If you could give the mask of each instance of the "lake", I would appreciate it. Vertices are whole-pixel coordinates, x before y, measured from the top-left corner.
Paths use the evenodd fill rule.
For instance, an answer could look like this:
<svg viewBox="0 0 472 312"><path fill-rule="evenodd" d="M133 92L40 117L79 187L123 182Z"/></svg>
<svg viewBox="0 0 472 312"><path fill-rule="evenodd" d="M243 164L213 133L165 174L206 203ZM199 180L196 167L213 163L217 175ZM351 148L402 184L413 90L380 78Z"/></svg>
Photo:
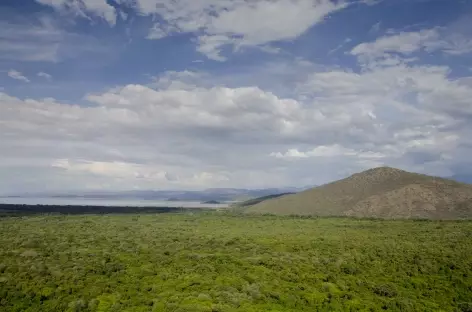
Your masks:
<svg viewBox="0 0 472 312"><path fill-rule="evenodd" d="M212 204L206 204L196 201L176 201L154 200L126 199L105 199L95 198L91 199L87 198L60 198L38 197L30 197L26 198L14 197L0 197L0 204L14 204L37 205L67 205L90 206L134 207L172 207L195 208L227 208L230 203Z"/></svg>

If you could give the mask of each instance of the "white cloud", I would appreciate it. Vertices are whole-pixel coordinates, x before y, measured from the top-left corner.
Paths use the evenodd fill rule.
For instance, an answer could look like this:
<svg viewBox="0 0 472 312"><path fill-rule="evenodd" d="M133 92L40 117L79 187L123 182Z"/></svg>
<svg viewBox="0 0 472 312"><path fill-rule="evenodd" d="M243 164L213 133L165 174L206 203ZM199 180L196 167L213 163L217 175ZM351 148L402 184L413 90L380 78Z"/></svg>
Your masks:
<svg viewBox="0 0 472 312"><path fill-rule="evenodd" d="M16 24L0 21L0 59L27 61L48 61L53 62L57 60L57 56L59 45L62 39L62 35L59 30L46 26L33 26L22 24Z"/></svg>
<svg viewBox="0 0 472 312"><path fill-rule="evenodd" d="M196 33L198 46L197 50L213 60L222 61L226 59L221 53L224 46L230 46L236 51L244 47L250 47L261 46L263 51L274 53L275 49L270 49L268 43L295 39L315 25L321 22L329 15L347 7L349 2L330 0L258 0L254 1L236 0L178 0L174 1L160 0L140 0L132 1L122 0L118 3L132 8L142 15L151 15L159 20L149 31L147 38L156 40L178 33ZM106 0L35 0L38 2L52 7L61 13L70 14L86 18L101 17L111 25L116 24L117 9L108 4ZM356 4L368 3L360 1Z"/></svg>
<svg viewBox="0 0 472 312"><path fill-rule="evenodd" d="M91 36L67 32L57 26L49 19L43 18L38 21L31 21L20 23L16 22L0 21L0 60L15 61L38 62L51 62L56 63L64 60L76 58L85 55L92 56L96 58L103 55L110 59L118 49L111 48L107 41L99 40Z"/></svg>
<svg viewBox="0 0 472 312"><path fill-rule="evenodd" d="M44 72L38 72L37 75L39 77L46 78L44 79L51 80L52 78L53 77L49 74Z"/></svg>
<svg viewBox="0 0 472 312"><path fill-rule="evenodd" d="M450 36L446 42L441 42L438 47L443 49L444 53L452 55L460 55L472 53L472 38L468 38L462 35L456 34L454 34Z"/></svg>
<svg viewBox="0 0 472 312"><path fill-rule="evenodd" d="M225 61L227 57L221 56L220 52L220 48L224 45L237 42L226 35L216 35L208 36L206 35L198 37L198 44L197 51L203 54L208 58L217 61Z"/></svg>
<svg viewBox="0 0 472 312"><path fill-rule="evenodd" d="M429 119L434 118L426 112L443 112L468 114L472 113L472 107L465 102L471 91L470 86L463 85L460 80L456 80L448 78L450 71L448 67L440 66L415 66L400 65L375 68L359 74L342 70L336 71L316 73L300 87L301 92L305 91L318 98L318 101L328 100L347 104L346 101L351 101L353 107L369 112L373 111L376 116L375 110L382 108L400 112L424 109L426 115L423 119ZM405 102L403 98L408 97L412 98ZM447 98L448 105L443 104Z"/></svg>
<svg viewBox="0 0 472 312"><path fill-rule="evenodd" d="M468 20L457 24L400 33L391 31L371 42L357 44L350 52L359 62L361 70L315 64L277 49L277 42L294 40L348 5L371 4L376 1L286 0L123 0L108 2L104 0L37 0L60 13L115 25L118 7L125 5L135 8L152 27L147 34L149 39L157 40L176 34L187 34L197 46L197 50L211 59L223 61L230 57L226 52L256 48L271 53L280 53L266 62L228 62L227 66L212 66L213 74L187 70L162 73L147 85L132 83L88 94L81 100L89 105L70 105L54 99L24 99L0 93L0 175L12 177L9 181L0 181L0 191L21 189L101 187L120 189L147 188L259 187L319 184L357 170L385 164L411 170L445 174L471 167L472 134L472 77L457 77L453 66L427 65L423 53L441 53L447 56L436 60L444 63L459 55L464 56L472 50ZM109 56L117 49L106 49L106 40L67 32L51 20L31 20L21 23L0 21L0 60L5 61L37 61L57 62L91 53ZM127 18L130 24L124 26L130 39L143 24L131 13ZM28 81L27 77L13 70L8 74L17 80ZM344 50L352 41L348 38L332 51ZM39 72L38 77L52 79L48 73ZM380 32L378 23L369 35ZM6 87L3 92L14 92ZM87 57L88 63L96 57Z"/></svg>
<svg viewBox="0 0 472 312"><path fill-rule="evenodd" d="M384 56L385 54L394 52L406 55L416 52L421 49L427 48L431 43L439 41L439 34L437 30L433 29L428 29L415 32L404 32L397 34L378 38L376 41L368 43L363 43L358 45L352 49L351 54L359 56L362 55L374 58Z"/></svg>
<svg viewBox="0 0 472 312"><path fill-rule="evenodd" d="M392 54L399 54L406 56L422 51L428 52L441 51L446 54L457 55L472 53L472 38L459 33L452 33L446 29L436 28L431 29L425 29L413 32L402 32L397 34L384 36L379 38L372 42L362 43L356 46L351 50L351 54L356 56L365 62L371 62L376 59L381 58L386 58L391 59Z"/></svg>
<svg viewBox="0 0 472 312"><path fill-rule="evenodd" d="M72 161L68 159L57 159L52 162L51 166L55 168L60 168L73 174L76 173L89 173L101 177L124 179L144 179L150 181L156 181L164 182L169 181L169 173L160 170L159 166L152 166L126 162L112 161L108 162L102 161L96 161L78 160Z"/></svg>
<svg viewBox="0 0 472 312"><path fill-rule="evenodd" d="M278 152L272 153L269 155L278 158L288 159L297 158L322 157L345 157L354 156L360 159L380 159L386 157L386 155L379 152L365 151L357 151L353 149L344 147L338 144L331 145L321 145L314 148L305 152L301 152L296 149L289 149L287 152L283 153Z"/></svg>
<svg viewBox="0 0 472 312"><path fill-rule="evenodd" d="M207 27L207 32L212 35L229 34L242 37L240 44L245 45L255 45L267 43L273 41L287 40L295 38L302 34L312 26L320 22L329 14L345 7L345 5L325 0L315 1L302 1L281 0L273 2L265 1L261 1L236 7L232 10L228 11L223 11L215 18L211 22Z"/></svg>
<svg viewBox="0 0 472 312"><path fill-rule="evenodd" d="M52 167L59 168L69 171L88 172L93 174L121 178L128 178L137 176L138 174L139 165L120 162L107 162L85 161L80 161L72 162L67 159L59 159L54 161L51 165Z"/></svg>
<svg viewBox="0 0 472 312"><path fill-rule="evenodd" d="M36 177L60 188L76 188L82 185L107 185L116 189L147 188L201 188L219 186L259 187L323 183L342 174L373 166L387 164L411 170L445 173L454 171L459 162L463 167L471 164L464 155L471 155L469 137L472 113L469 100L472 96L471 78L452 79L448 67L403 65L369 68L361 73L338 70L315 70L299 83L295 91L300 97L281 97L257 87L230 88L208 82L219 78L195 72L169 72L150 86L128 85L86 96L91 106L77 106L62 104L52 99L38 100L23 100L0 93L0 140L5 148L0 159L0 172L7 170L34 170ZM1 190L24 182L24 178L17 177ZM41 188L40 184L30 184L30 188Z"/></svg>
<svg viewBox="0 0 472 312"><path fill-rule="evenodd" d="M165 90L155 90L139 85L130 85L98 95L89 95L86 99L110 110L119 110L124 122L135 123L157 127L163 126L185 128L199 128L203 131L233 131L242 135L258 128L262 121L267 131L277 131L282 134L290 134L293 129L291 123L301 111L299 103L290 99L280 99L271 93L265 92L256 87L239 88L233 89L223 87L203 88L195 87L191 90L173 87Z"/></svg>
<svg viewBox="0 0 472 312"><path fill-rule="evenodd" d="M156 40L164 38L174 33L178 33L178 29L174 27L168 25L154 24L154 26L150 29L148 34L146 38L152 40Z"/></svg>
<svg viewBox="0 0 472 312"><path fill-rule="evenodd" d="M293 118L294 110L300 110L296 101L280 98L256 88L195 88L154 90L141 85L130 85L99 94L91 95L87 98L99 106L83 107L61 104L51 99L39 101L18 99L4 94L0 94L0 140L9 153L2 153L3 165L10 163L5 158L17 160L17 166L34 166L38 159L49 158L52 165L45 169L43 164L36 165L47 171L48 176L61 180L75 175L76 181L64 181L62 188L107 179L115 181L113 185L120 188L131 188L138 184L147 187L168 187L168 181L163 180L164 172L169 176L178 177L176 187L203 187L219 185L231 186L235 184L258 186L269 181L280 181L280 178L261 173L259 177L248 183L243 172L251 168L251 163L260 161L248 156L233 154L232 148L241 152L246 148L230 139L248 143L255 131L273 141L271 132L280 131L285 119ZM243 161L246 157L249 163L242 162L228 174L227 161L235 157ZM16 153L25 155L21 161ZM32 148L34 152L26 152ZM227 149L221 146L227 144Z"/></svg>
<svg viewBox="0 0 472 312"><path fill-rule="evenodd" d="M107 21L111 25L115 25L116 21L117 13L114 7L108 4L106 0L36 0L36 2L53 7L56 10L61 13L72 14L77 16L86 17L93 15L100 17Z"/></svg>
<svg viewBox="0 0 472 312"><path fill-rule="evenodd" d="M296 149L289 149L286 153L274 152L271 153L270 156L278 158L305 158L310 157L306 154L308 153L301 152Z"/></svg>
<svg viewBox="0 0 472 312"><path fill-rule="evenodd" d="M342 1L336 2L328 0L279 0L273 1L261 0L250 2L246 1L214 0L197 1L185 0L172 1L138 0L138 9L144 14L157 14L166 22L167 27L160 22L151 29L148 38L159 39L171 33L167 29L177 32L204 33L198 36L198 51L206 55L211 59L221 61L225 59L221 54L222 46L229 45L236 49L246 46L263 46L270 42L295 39L313 26L321 22L327 16L348 6Z"/></svg>
<svg viewBox="0 0 472 312"><path fill-rule="evenodd" d="M12 69L13 70L9 70L7 74L8 74L9 77L13 79L22 81L28 83L30 82L30 80L20 72Z"/></svg>
<svg viewBox="0 0 472 312"><path fill-rule="evenodd" d="M447 168L452 165L461 153L471 154L472 150L464 151L463 146L468 146L465 133L472 131L470 124L472 108L466 101L472 94L472 89L467 78L453 79L449 77L450 71L448 67L422 66L402 65L373 67L359 74L346 71L334 71L314 74L310 79L300 86L300 91L306 94L324 110L329 106L334 113L339 106L338 115L348 118L358 111L363 111L372 116L371 127L357 126L346 131L342 136L347 144L352 146L354 142L360 143L358 148L347 147L356 150L357 163L367 167L386 163L412 170L430 172L448 172ZM434 162L436 170L426 164ZM373 153L367 154L358 153L367 150ZM373 158L366 162L363 157L369 158ZM385 157L374 160L381 155Z"/></svg>
<svg viewBox="0 0 472 312"><path fill-rule="evenodd" d="M247 71L232 71L227 76L189 71L170 71L162 74L148 85L129 84L90 94L83 99L92 105L82 106L65 104L53 99L20 99L0 92L0 141L4 148L0 156L0 174L14 177L8 183L0 181L0 191L18 188L39 189L45 186L66 189L85 187L104 187L118 189L195 188L218 187L258 187L320 184L354 171L385 164L428 173L450 174L470 166L472 122L472 77L454 77L449 66L415 65L416 53L422 51L464 51L467 44L451 44L455 39L449 38L446 45L440 29L393 35L359 45L352 50L362 66L361 72L338 68L329 68L298 59L290 62L264 63ZM211 58L225 60L220 48L230 43L235 49L247 46L264 47L273 40L289 40L291 35L298 36L309 23L303 23L276 34L266 30L264 25L239 25L236 17L243 13L250 16L264 16L265 10L278 12L278 5L285 5L289 13L291 1L253 2L248 9L245 2L213 2L212 14L202 10L209 2L194 2L176 1L159 7L139 5L144 15L154 12L168 18L156 30L155 37L167 36L173 32L196 32L200 51ZM219 12L224 4L229 5L225 12ZM48 78L47 73L37 73L39 77ZM312 15L307 20L317 19Z"/></svg>

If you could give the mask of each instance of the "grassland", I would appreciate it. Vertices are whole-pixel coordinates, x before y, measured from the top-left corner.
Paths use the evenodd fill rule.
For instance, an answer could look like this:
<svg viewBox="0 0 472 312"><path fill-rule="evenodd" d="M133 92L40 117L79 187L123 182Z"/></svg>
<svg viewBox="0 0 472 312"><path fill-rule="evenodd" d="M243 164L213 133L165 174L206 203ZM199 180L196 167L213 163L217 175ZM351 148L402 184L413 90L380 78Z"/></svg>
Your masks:
<svg viewBox="0 0 472 312"><path fill-rule="evenodd" d="M312 219L308 218L261 216L240 216L217 213L173 213L142 215L64 215L9 217L0 219L0 311L380 311L472 311L472 222L408 221L364 220L333 218Z"/></svg>

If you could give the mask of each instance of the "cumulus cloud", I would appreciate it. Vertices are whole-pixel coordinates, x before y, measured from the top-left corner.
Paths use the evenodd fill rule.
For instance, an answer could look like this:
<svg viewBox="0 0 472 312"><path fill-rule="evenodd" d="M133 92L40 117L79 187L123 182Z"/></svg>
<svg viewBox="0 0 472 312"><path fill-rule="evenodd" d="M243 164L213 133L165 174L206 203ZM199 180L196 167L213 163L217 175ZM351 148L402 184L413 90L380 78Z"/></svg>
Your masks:
<svg viewBox="0 0 472 312"><path fill-rule="evenodd" d="M359 125L355 123L342 135L350 147L360 142L355 152L348 149L337 149L348 156L356 155L359 164L375 165L392 164L419 171L427 170L431 173L445 174L459 156L459 151L468 145L465 133L472 130L469 125L472 112L472 108L466 99L472 95L468 78L450 78L450 68L443 66L412 65L404 63L385 66L375 66L367 68L361 73L339 70L315 73L299 86L299 91L318 104L323 112L329 106L331 112L337 112L338 118L344 114L346 119L362 112L371 118L370 127L366 127L367 122ZM297 153L279 153L274 155L286 159ZM314 149L303 153L309 157L314 155ZM362 158L375 157L385 155L374 161ZM361 152L368 151L368 155Z"/></svg>
<svg viewBox="0 0 472 312"><path fill-rule="evenodd" d="M292 100L282 99L256 88L244 88L234 89L224 88L168 89L156 90L140 85L129 85L102 93L87 96L96 106L85 107L66 105L51 99L41 100L22 100L4 94L0 95L0 139L4 147L10 147L7 153L2 153L3 165L10 164L15 160L17 166L37 166L44 169L44 159L50 159L49 177L54 176L58 179L64 179L65 174L76 176L76 183L82 179L90 182L108 179L121 188L142 185L148 187L168 187L169 180L178 182L177 187L200 187L234 184L260 186L269 180L281 182L281 178L269 177L263 173L250 182L244 181L245 177L260 160L248 154L242 155L253 132L261 130L261 135L270 138L270 131L279 131L278 126L296 103ZM235 162L238 158L240 163L228 173L227 161ZM71 187L74 181L63 182L62 187ZM260 129L258 123L265 124ZM23 157L17 158L20 153Z"/></svg>
<svg viewBox="0 0 472 312"><path fill-rule="evenodd" d="M7 73L10 78L21 81L28 83L30 82L30 80L20 72L12 69L13 70L9 70L8 73Z"/></svg>
<svg viewBox="0 0 472 312"><path fill-rule="evenodd" d="M1 156L0 171L29 167L38 180L45 176L60 188L76 188L82 185L106 185L117 189L146 188L200 188L220 186L258 187L319 184L351 172L374 166L386 164L423 172L452 175L458 166L470 166L470 139L472 110L469 101L472 96L472 78L451 78L449 67L403 64L367 69L360 73L337 69L314 70L302 80L297 82L296 97L282 97L258 87L229 87L208 82L208 74L187 71L166 73L149 86L132 84L85 96L92 105L84 106L63 104L53 99L36 100L15 98L4 93L0 94L0 140L5 150ZM15 177L8 186L15 187Z"/></svg>
<svg viewBox="0 0 472 312"><path fill-rule="evenodd" d="M453 75L452 67L417 62L420 53L438 51L452 57L463 56L469 49L466 34L450 30L459 37L447 36L441 27L413 32L391 33L376 40L358 44L349 52L358 60L361 70L315 64L297 57L293 60L260 62L247 70L233 67L229 74L186 70L161 73L148 84L127 84L87 94L79 104L66 104L53 98L39 99L20 98L0 92L0 174L13 178L0 182L0 191L49 188L62 189L97 188L130 189L232 187L260 187L299 186L320 184L356 171L380 165L388 165L431 174L451 175L471 168L472 134L472 77ZM288 0L264 1L152 1L141 0L127 2L143 15L152 15L156 24L149 34L151 40L179 33L193 33L200 52L213 59L223 61L229 56L220 52L225 45L238 50L247 46L269 47L271 42L294 39L344 6L343 2ZM41 57L36 59L31 45L20 60L57 60L62 57L46 43L60 43L65 33L44 25L33 29L33 33L49 39L38 45ZM85 0L74 14L105 16L101 5L94 9ZM14 57L16 50L1 45L0 57ZM70 10L60 1L46 1L59 10ZM30 33L32 28L15 27L16 34ZM0 32L0 36L9 36L10 47L15 44L12 35ZM49 74L42 72L36 75L49 80ZM16 71L16 79L29 79ZM339 49L352 41L346 39ZM242 16L249 17L243 24Z"/></svg>

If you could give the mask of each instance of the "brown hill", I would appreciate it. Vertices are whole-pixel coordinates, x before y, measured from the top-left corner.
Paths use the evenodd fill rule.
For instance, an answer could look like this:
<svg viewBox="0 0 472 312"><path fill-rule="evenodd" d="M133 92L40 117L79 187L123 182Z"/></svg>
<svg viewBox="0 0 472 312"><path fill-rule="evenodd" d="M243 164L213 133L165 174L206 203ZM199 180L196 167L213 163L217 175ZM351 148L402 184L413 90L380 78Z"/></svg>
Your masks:
<svg viewBox="0 0 472 312"><path fill-rule="evenodd" d="M380 167L355 174L347 178L324 185L299 193L261 202L246 209L247 213L268 213L288 215L346 216L384 218L417 218L440 219L453 219L472 218L472 185L461 183L446 179L408 172L402 170L386 167Z"/></svg>

